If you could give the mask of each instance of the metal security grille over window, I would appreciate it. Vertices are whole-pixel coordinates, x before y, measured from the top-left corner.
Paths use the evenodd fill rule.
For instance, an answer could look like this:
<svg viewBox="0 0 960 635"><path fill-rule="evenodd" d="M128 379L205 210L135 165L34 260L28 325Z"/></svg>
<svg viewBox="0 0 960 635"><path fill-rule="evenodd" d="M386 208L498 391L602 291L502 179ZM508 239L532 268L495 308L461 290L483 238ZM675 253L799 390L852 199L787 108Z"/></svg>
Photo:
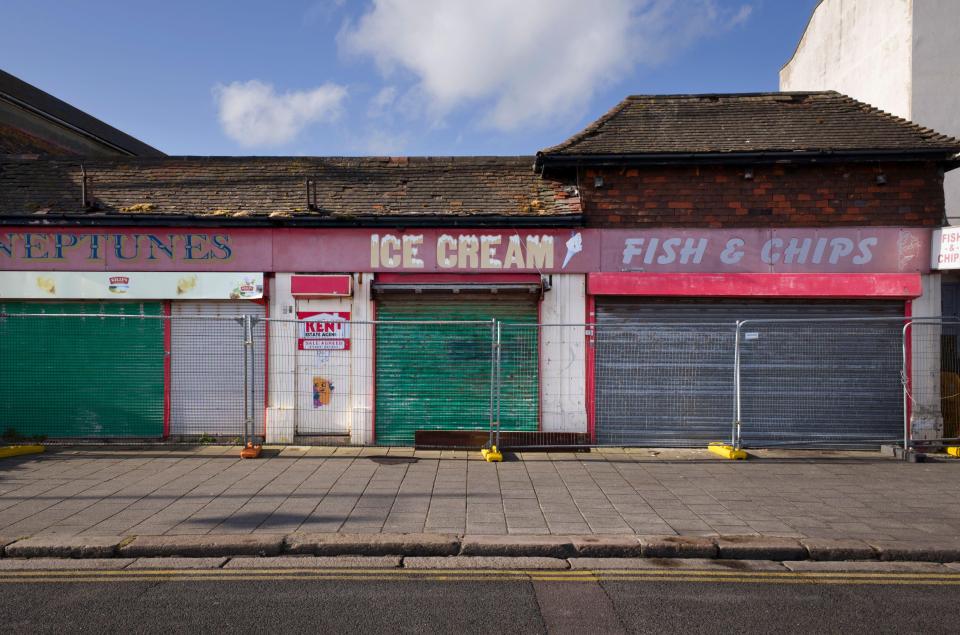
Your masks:
<svg viewBox="0 0 960 635"><path fill-rule="evenodd" d="M0 430L8 441L40 439L49 442L104 441L129 443L167 441L238 444L264 435L263 398L265 360L253 344L264 341L265 324L253 316L166 315L162 303L8 303L0 305L0 397L5 405L0 415ZM249 325L249 337L245 338L245 324Z"/></svg>
<svg viewBox="0 0 960 635"><path fill-rule="evenodd" d="M378 321L350 321L348 312L312 312L307 319L267 319L261 306L180 306L161 303L10 303L0 303L0 428L6 441L41 439L50 442L293 444L474 449L495 446L507 450L614 446L637 447L702 447L714 441L745 448L777 447L868 448L890 445L921 451L960 444L960 321L937 318L849 317L715 319L715 313L693 321L684 307L671 320L617 318L613 307L595 324L536 324L517 309L520 320L406 320L399 304Z"/></svg>

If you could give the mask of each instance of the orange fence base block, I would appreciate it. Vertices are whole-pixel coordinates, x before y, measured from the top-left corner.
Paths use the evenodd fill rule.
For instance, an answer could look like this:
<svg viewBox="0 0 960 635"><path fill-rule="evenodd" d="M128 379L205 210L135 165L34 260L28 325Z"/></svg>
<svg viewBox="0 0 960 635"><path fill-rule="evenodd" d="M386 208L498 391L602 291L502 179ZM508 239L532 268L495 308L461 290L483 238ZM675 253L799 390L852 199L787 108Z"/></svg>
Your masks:
<svg viewBox="0 0 960 635"><path fill-rule="evenodd" d="M260 456L262 449L262 445L254 445L251 441L242 449L240 454L241 458L246 459L250 459L257 458Z"/></svg>

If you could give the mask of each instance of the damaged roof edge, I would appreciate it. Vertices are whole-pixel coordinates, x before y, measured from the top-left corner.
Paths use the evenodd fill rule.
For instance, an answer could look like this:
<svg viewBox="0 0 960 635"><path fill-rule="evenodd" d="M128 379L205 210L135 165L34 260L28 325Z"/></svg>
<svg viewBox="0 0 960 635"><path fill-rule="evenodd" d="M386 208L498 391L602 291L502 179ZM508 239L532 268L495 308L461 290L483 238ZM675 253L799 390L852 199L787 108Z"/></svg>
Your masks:
<svg viewBox="0 0 960 635"><path fill-rule="evenodd" d="M510 227L527 228L578 227L583 225L583 213L539 216L513 216L493 215L489 216L417 215L356 216L348 218L318 217L293 217L278 219L259 217L234 218L218 216L163 214L157 215L138 214L134 216L73 214L47 214L40 216L33 214L0 214L0 226L30 226L45 227L68 226L109 226L120 227L137 226L142 227L152 225L178 227L294 227L321 228L380 227Z"/></svg>

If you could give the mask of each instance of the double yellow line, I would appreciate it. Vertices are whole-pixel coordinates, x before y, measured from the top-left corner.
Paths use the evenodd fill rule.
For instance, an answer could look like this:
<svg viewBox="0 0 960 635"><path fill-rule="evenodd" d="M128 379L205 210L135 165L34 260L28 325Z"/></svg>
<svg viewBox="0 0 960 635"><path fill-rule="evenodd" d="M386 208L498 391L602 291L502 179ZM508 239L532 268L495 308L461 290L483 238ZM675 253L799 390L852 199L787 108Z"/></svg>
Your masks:
<svg viewBox="0 0 960 635"><path fill-rule="evenodd" d="M960 573L784 572L759 572L700 570L471 570L417 569L303 569L267 569L245 570L239 569L183 570L12 571L0 572L0 584L33 583L111 583L115 582L274 581L296 580L301 581L408 581L417 580L438 582L515 581L562 582L663 582L763 584L893 585L951 586L960 584Z"/></svg>

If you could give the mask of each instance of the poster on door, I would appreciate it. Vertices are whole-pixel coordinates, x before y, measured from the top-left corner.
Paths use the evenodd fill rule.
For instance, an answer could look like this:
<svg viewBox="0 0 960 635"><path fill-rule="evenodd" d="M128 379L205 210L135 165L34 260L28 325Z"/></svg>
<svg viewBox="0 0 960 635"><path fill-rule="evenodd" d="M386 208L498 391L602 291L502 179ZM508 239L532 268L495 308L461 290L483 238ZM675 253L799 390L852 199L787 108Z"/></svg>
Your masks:
<svg viewBox="0 0 960 635"><path fill-rule="evenodd" d="M298 350L350 350L350 312L296 312L299 324Z"/></svg>

